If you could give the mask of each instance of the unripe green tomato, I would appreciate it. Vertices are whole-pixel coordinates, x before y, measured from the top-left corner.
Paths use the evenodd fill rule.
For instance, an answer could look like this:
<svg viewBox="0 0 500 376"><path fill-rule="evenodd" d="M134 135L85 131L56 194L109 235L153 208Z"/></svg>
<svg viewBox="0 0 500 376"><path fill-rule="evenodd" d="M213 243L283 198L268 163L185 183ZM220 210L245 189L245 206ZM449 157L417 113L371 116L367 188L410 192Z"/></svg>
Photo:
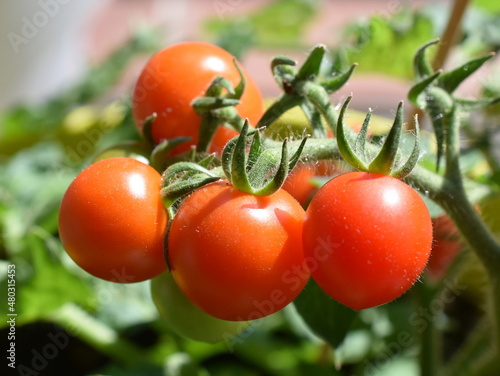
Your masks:
<svg viewBox="0 0 500 376"><path fill-rule="evenodd" d="M94 158L93 163L100 161L100 160L118 157L126 157L134 159L149 165L149 157L151 153L149 149L147 144L139 141L125 141L118 144L112 146L106 149L100 153Z"/></svg>
<svg viewBox="0 0 500 376"><path fill-rule="evenodd" d="M211 316L203 312L188 300L178 287L171 273L165 272L151 280L151 291L153 300L161 316L172 331L184 337L198 341L210 343L215 343L224 340L229 341L248 327L251 322L245 321L226 321Z"/></svg>
<svg viewBox="0 0 500 376"><path fill-rule="evenodd" d="M283 114L269 126L265 129L264 134L272 139L281 140L287 137L300 138L306 134L312 134L312 128L300 107L296 106L287 111ZM268 107L272 104L273 100L265 100L266 107Z"/></svg>
<svg viewBox="0 0 500 376"><path fill-rule="evenodd" d="M300 138L307 134L312 134L312 128L309 122L300 107L296 106L287 111L283 114L270 125L266 129L264 134L272 139L283 140L285 137ZM392 123L391 119L375 115L371 115L369 133L372 135L379 135L386 134ZM359 132L367 113L349 109L345 117L345 123L352 128L355 132ZM328 137L332 137L332 132L324 122L324 125L327 130ZM265 104L267 108L272 104L273 100L266 100Z"/></svg>
<svg viewBox="0 0 500 376"><path fill-rule="evenodd" d="M122 123L126 113L125 104L115 101L103 108L93 105L86 105L75 108L66 115L61 124L56 135L57 138L64 148L67 156L66 161L71 164L78 164L94 153L96 146L103 137Z"/></svg>

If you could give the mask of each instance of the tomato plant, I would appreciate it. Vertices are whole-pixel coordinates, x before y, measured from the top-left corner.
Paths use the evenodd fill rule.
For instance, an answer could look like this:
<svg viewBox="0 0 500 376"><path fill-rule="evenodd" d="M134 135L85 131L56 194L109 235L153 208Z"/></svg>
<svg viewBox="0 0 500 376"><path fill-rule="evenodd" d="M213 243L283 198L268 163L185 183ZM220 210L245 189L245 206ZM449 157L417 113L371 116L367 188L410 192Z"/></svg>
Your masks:
<svg viewBox="0 0 500 376"><path fill-rule="evenodd" d="M321 288L339 302L353 309L358 310L375 306L391 301L404 293L417 279L423 270L428 259L432 241L432 225L428 210L424 202L412 188L395 178L374 173L354 172L344 174L332 179L319 190L312 200L306 212L303 238L305 256L316 260L311 269L311 274Z"/></svg>
<svg viewBox="0 0 500 376"><path fill-rule="evenodd" d="M19 314L18 329L4 321L5 334L25 329L24 323L49 320L49 333L27 336L20 331L18 338L40 338L44 341L16 347L18 371L28 373L26 365L57 375L50 367L82 344L53 329L71 329L99 355L84 359L106 359L108 366L94 365L73 374L189 373L194 374L379 374L464 375L473 370L480 375L495 374L500 365L497 342L500 337L500 246L498 240L498 201L484 201L485 209L478 213L477 204L498 192L499 169L494 113L483 109L499 101L494 91L480 99L462 98L458 86L494 55L475 56L489 46L472 46L471 39L492 42L476 33L474 21L460 37L458 0L441 43L427 32L436 24L423 13L404 15L405 27L401 28L401 17L375 17L365 26L351 27L340 49L327 40L311 49L300 66L293 56L304 56L303 45L291 57L280 55L266 63L281 92L263 113L250 78L218 47L196 42L181 43L161 51L148 62L136 85L131 107L121 97L116 121L98 109L118 92L103 93L107 81L100 70L92 70L92 79L46 105L16 109L0 121L7 126L5 145L15 142L23 123L43 126L43 144L7 158L0 170L0 253L9 273L0 283L9 294L9 312ZM408 79L413 68L415 81L405 94L390 90L399 106L391 120L375 117L387 110L389 95L370 96L368 90L352 94L338 107L339 90L361 69L366 72L378 68ZM261 56L260 31L264 19L256 12L241 23L235 23L217 43L258 46L253 62ZM78 176L62 202L59 237L57 233L57 216L63 190L47 200L49 190L64 188L79 171L79 158L114 142L118 143L93 160L100 161ZM84 277L60 258L59 238L77 263L94 275L121 283L152 278L151 284L113 285ZM306 14L287 8L305 1L274 1L271 7L287 6L284 17L274 10L266 22L281 31L272 46L290 26L290 14ZM356 311L394 300L413 285L424 268L428 275L413 288L412 299L402 299L367 312ZM468 55L473 59L448 71L445 59L450 50L458 60ZM135 118L144 142L125 143ZM107 67L117 79L117 69L128 53L126 48ZM446 212L445 223L435 218L432 231L429 215L419 193L433 214ZM353 97L359 106L376 109L360 113L346 108ZM282 309L289 301L294 303L281 314L256 321L245 331L251 321ZM222 340L227 343L214 347L192 343L192 339L212 343ZM466 243L467 247L449 270L455 252ZM467 40L467 50L455 50L454 41ZM125 158L116 166L114 156L144 161L144 166ZM290 196L305 206L313 199L306 214ZM419 120L426 118L426 131L420 133ZM404 115L403 106L408 100L414 106ZM475 14L485 26L494 21ZM55 136L47 133L49 124L58 129ZM363 87L380 81L358 81ZM26 173L36 179L17 180ZM32 137L33 126L23 126ZM324 166L336 167L326 174ZM211 23L211 32L221 26ZM57 361L44 362L58 354Z"/></svg>
<svg viewBox="0 0 500 376"><path fill-rule="evenodd" d="M68 254L78 265L91 274L102 279L118 282L138 282L154 277L166 269L163 253L163 241L168 219L159 194L161 179L160 174L150 166L130 158L119 157L103 160L91 165L81 172L69 186L62 200L59 215L59 232L62 243Z"/></svg>
<svg viewBox="0 0 500 376"><path fill-rule="evenodd" d="M237 322L221 320L205 313L188 300L178 287L171 273L165 272L151 280L151 291L152 297L160 315L170 329L179 335L202 342L215 343L224 340L228 341L234 336L238 334L247 328L250 323L242 321Z"/></svg>
<svg viewBox="0 0 500 376"><path fill-rule="evenodd" d="M222 181L209 184L196 191L183 202L172 222L168 242L168 257L174 277L180 288L193 303L208 314L224 320L250 320L266 316L279 310L292 301L301 291L310 276L305 268L302 244L302 230L304 211L297 201L282 189L268 196L256 196L237 190L227 182Z"/></svg>
<svg viewBox="0 0 500 376"><path fill-rule="evenodd" d="M141 131L146 119L154 113L158 115L152 126L152 135L155 142L159 143L164 140L179 137L190 137L191 141L186 142L174 149L172 155L189 150L190 146L197 144L201 118L191 106L192 101L196 98L204 95L209 85L215 77L222 76L228 80L235 86L240 82L240 75L233 61L232 55L219 47L207 43L197 42L183 42L168 47L157 53L149 60L138 78L133 94L133 115L137 126ZM256 124L263 112L264 107L262 97L258 88L250 76L243 71L246 82L245 90L241 98L241 103L235 107L242 118L248 118L251 124ZM217 141L209 151L215 151L236 134L220 128L215 132L215 138L224 139Z"/></svg>

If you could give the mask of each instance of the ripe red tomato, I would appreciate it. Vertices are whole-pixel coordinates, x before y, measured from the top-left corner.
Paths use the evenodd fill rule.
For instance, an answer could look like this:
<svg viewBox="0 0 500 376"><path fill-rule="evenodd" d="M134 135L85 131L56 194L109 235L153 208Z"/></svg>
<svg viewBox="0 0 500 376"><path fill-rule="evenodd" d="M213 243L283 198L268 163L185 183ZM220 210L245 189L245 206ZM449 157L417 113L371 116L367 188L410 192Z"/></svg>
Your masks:
<svg viewBox="0 0 500 376"><path fill-rule="evenodd" d="M306 164L298 164L291 172L288 176L283 185L282 188L293 196L304 208L308 203L318 188L313 184L312 180L315 176L314 165Z"/></svg>
<svg viewBox="0 0 500 376"><path fill-rule="evenodd" d="M152 278L166 269L163 250L163 241L167 224L167 214L160 197L161 176L157 171L142 162L129 158L120 157L103 160L91 165L79 174L70 185L63 198L59 214L59 232L62 243L70 257L81 267L92 275L106 280L124 283L142 281Z"/></svg>
<svg viewBox="0 0 500 376"><path fill-rule="evenodd" d="M436 281L442 279L450 266L460 251L465 247L460 237L459 230L448 216L444 214L432 220L433 226L433 244L429 260L426 268L428 277L432 280Z"/></svg>
<svg viewBox="0 0 500 376"><path fill-rule="evenodd" d="M233 56L226 51L214 45L200 42L183 42L168 47L154 55L147 63L139 77L133 93L133 114L137 127L142 130L145 119L156 112L158 116L152 127L152 134L155 142L159 143L163 140L183 136L192 138L192 140L181 145L174 149L173 155L189 150L190 146L197 144L199 130L201 119L192 108L191 103L194 98L204 95L207 88L216 76L222 76L229 80L233 85L237 85L240 80L239 74L233 62ZM244 72L246 80L246 86L240 103L236 108L241 117L249 119L250 124L255 125L263 114L264 104L260 91L252 79ZM224 132L219 129L217 132Z"/></svg>
<svg viewBox="0 0 500 376"><path fill-rule="evenodd" d="M296 200L282 189L269 196L256 196L239 191L227 182L220 181L206 185L195 192L184 201L172 222L168 242L168 256L174 278L188 299L205 312L220 319L235 321L252 320L272 314L290 303L301 291L309 278L309 274L305 265L302 244L302 231L304 210Z"/></svg>
<svg viewBox="0 0 500 376"><path fill-rule="evenodd" d="M295 166L283 184L282 188L289 193L304 207L306 207L318 189L318 185L314 184L313 179L320 177L332 176L337 171L337 166L333 163L329 161L322 161L314 163L302 163Z"/></svg>
<svg viewBox="0 0 500 376"><path fill-rule="evenodd" d="M324 291L339 302L355 310L360 310L389 302L403 294L416 281L426 265L432 244L432 224L427 207L416 191L401 181L391 177L373 173L355 172L340 175L327 183L316 193L306 212L303 240L306 259L315 260L309 262L311 275Z"/></svg>
<svg viewBox="0 0 500 376"><path fill-rule="evenodd" d="M219 127L216 131L212 139L209 149L209 153L216 153L217 155L221 155L224 148L228 141L235 137L240 133L232 129L225 127Z"/></svg>

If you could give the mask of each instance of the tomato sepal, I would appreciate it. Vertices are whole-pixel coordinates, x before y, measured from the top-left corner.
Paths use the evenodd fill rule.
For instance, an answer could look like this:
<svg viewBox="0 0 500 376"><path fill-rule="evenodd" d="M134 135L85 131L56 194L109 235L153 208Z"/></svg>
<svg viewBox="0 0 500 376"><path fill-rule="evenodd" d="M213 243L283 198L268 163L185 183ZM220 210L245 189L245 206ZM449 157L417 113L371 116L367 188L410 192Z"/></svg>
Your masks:
<svg viewBox="0 0 500 376"><path fill-rule="evenodd" d="M237 99L231 98L209 97L199 97L194 99L191 105L192 105L196 112L201 116L203 116L205 112L225 107L234 106L238 105L241 102Z"/></svg>
<svg viewBox="0 0 500 376"><path fill-rule="evenodd" d="M326 51L326 46L322 44L317 44L313 49L299 70L296 76L297 78L302 80L306 79L310 79L318 76L320 71L321 65L323 61Z"/></svg>
<svg viewBox="0 0 500 376"><path fill-rule="evenodd" d="M157 113L153 113L145 119L141 134L144 140L153 148L156 144L153 137L152 133L152 129L154 121L157 119Z"/></svg>
<svg viewBox="0 0 500 376"><path fill-rule="evenodd" d="M305 145L307 138L304 138L299 146L291 157L289 156L288 145L288 139L284 139L282 145L280 158L278 162L276 153L270 150L266 150L262 142L261 130L257 129L249 134L249 123L246 121L240 134L237 138L230 141L224 149L222 157L223 170L226 176L233 186L239 190L248 193L260 196L265 196L270 195L280 189L287 177L290 170L295 166L299 159ZM247 153L248 139L249 135L253 136L250 145L249 150Z"/></svg>
<svg viewBox="0 0 500 376"><path fill-rule="evenodd" d="M168 156L177 146L191 139L190 137L177 137L172 139L166 140L155 146L152 151L150 157L150 165L154 168L161 173L164 169L166 165Z"/></svg>
<svg viewBox="0 0 500 376"><path fill-rule="evenodd" d="M198 163L190 162L177 162L166 169L162 176L162 187L160 192L162 200L172 218L174 214L175 214L172 207L179 199L207 184L221 179L220 177L214 174L209 170ZM212 161L210 157L206 159Z"/></svg>
<svg viewBox="0 0 500 376"><path fill-rule="evenodd" d="M355 63L350 66L350 68L343 72L337 74L333 77L326 80L323 80L320 84L328 93L332 93L340 89L350 78L355 69L359 64Z"/></svg>
<svg viewBox="0 0 500 376"><path fill-rule="evenodd" d="M359 171L375 173L391 176L400 179L404 178L411 172L418 162L420 154L420 141L419 126L417 117L414 118L415 130L415 141L413 149L405 163L399 167L395 168L396 163L400 156L399 145L403 124L403 102L401 101L398 106L394 122L386 138L384 143L378 153L369 164L365 161L366 157L365 153L366 139L367 131L371 114L371 109L367 113L360 132L355 140L348 140L353 138L352 134L347 135L345 131L345 114L352 97L351 93L342 106L337 124L337 140L339 151L344 160ZM354 149L350 146L351 141L354 142Z"/></svg>

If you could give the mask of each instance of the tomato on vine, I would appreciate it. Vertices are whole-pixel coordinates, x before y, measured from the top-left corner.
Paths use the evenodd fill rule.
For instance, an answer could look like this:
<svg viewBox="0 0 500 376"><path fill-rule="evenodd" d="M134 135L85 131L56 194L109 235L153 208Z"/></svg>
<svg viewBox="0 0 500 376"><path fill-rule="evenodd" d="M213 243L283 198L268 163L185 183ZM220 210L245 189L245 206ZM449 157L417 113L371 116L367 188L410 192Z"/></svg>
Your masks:
<svg viewBox="0 0 500 376"><path fill-rule="evenodd" d="M233 56L219 47L207 43L197 42L183 42L168 47L159 52L149 60L138 78L133 94L133 115L137 126L141 132L147 118L153 114L158 114L152 125L152 137L157 144L164 140L179 137L190 137L191 141L185 142L174 149L172 155L178 154L188 150L193 145L197 144L201 119L190 104L194 99L203 95L215 77L220 76L229 80L235 87L240 81L240 75L233 61ZM246 82L245 90L236 109L242 118L248 118L251 124L256 124L264 110L263 99L257 86L248 74L243 71ZM236 134L219 127L215 134L215 138L222 138L214 148L218 149ZM209 148L210 152L216 151Z"/></svg>
<svg viewBox="0 0 500 376"><path fill-rule="evenodd" d="M70 257L82 268L94 276L110 281L126 283L143 281L152 278L166 269L163 252L163 241L168 221L167 214L160 197L161 175L148 165L134 159L120 157L102 160L89 166L77 176L68 188L62 200L59 215L59 234L63 245Z"/></svg>
<svg viewBox="0 0 500 376"><path fill-rule="evenodd" d="M309 274L305 265L302 244L302 231L304 211L298 202L282 189L268 196L258 196L240 191L225 181L218 181L204 186L192 193L181 205L171 224L168 242L168 258L174 278L188 299L205 312L223 320L241 321L255 319L269 315L283 308L299 294L308 280Z"/></svg>
<svg viewBox="0 0 500 376"><path fill-rule="evenodd" d="M337 176L324 185L316 194L310 203L305 216L303 238L305 256L317 261L311 269L311 275L322 289L337 301L355 310L359 310L383 304L392 301L408 290L419 277L426 265L432 244L432 225L428 210L424 202L415 190L399 180L389 176L374 173L360 172L352 172Z"/></svg>

